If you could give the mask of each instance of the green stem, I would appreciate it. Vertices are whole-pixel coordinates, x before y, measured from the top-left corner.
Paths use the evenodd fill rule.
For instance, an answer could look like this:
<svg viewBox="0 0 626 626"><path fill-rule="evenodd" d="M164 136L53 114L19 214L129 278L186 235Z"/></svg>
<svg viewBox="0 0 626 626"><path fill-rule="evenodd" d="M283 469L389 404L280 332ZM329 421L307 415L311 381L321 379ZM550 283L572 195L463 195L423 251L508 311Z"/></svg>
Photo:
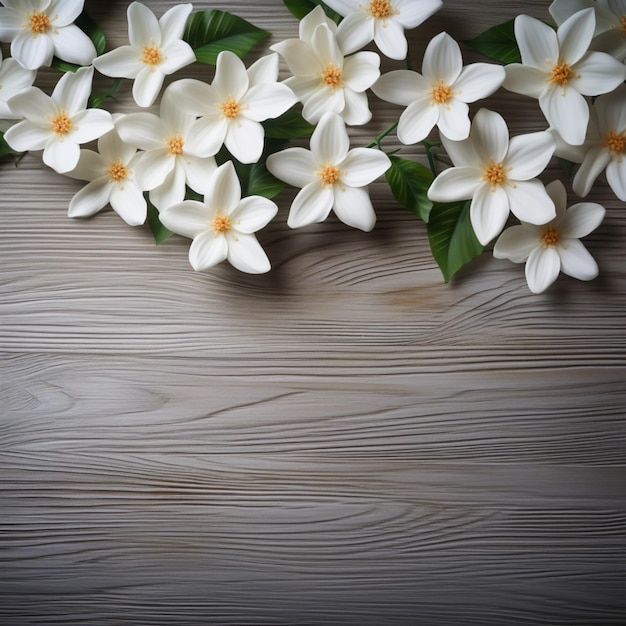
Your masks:
<svg viewBox="0 0 626 626"><path fill-rule="evenodd" d="M431 151L432 147L437 147L441 145L440 142L432 142L425 140L421 143L423 143L428 161L431 170L434 176L437 176L437 170L435 164L435 158Z"/></svg>
<svg viewBox="0 0 626 626"><path fill-rule="evenodd" d="M381 150L381 143L384 138L388 135L398 126L399 120L398 120L388 128L377 136L371 143L365 147L370 148L376 147Z"/></svg>

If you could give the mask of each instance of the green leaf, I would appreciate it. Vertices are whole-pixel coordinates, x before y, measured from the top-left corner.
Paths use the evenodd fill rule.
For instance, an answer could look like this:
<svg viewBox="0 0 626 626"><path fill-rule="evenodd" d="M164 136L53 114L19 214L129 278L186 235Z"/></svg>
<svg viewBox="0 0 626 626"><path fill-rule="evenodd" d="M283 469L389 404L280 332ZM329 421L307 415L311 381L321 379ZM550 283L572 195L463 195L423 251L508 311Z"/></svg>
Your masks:
<svg viewBox="0 0 626 626"><path fill-rule="evenodd" d="M470 200L451 203L435 203L432 208L427 228L429 241L432 253L442 272L445 283L448 283L455 273L471 260L482 253L483 247L478 241L471 225L470 218Z"/></svg>
<svg viewBox="0 0 626 626"><path fill-rule="evenodd" d="M4 139L4 133L0 131L0 157L8 156L9 155L13 154L13 151Z"/></svg>
<svg viewBox="0 0 626 626"><path fill-rule="evenodd" d="M576 165L575 163L564 158L558 157L557 160L559 164L565 173L568 179L572 177L573 170Z"/></svg>
<svg viewBox="0 0 626 626"><path fill-rule="evenodd" d="M328 17L337 23L341 20L341 15L337 13L324 4L321 0L283 0L284 3L288 10L298 19L302 19L319 5L322 7Z"/></svg>
<svg viewBox="0 0 626 626"><path fill-rule="evenodd" d="M506 64L513 63L519 63L521 59L514 32L514 19L490 28L471 40L464 41L465 44L478 51L488 57Z"/></svg>
<svg viewBox="0 0 626 626"><path fill-rule="evenodd" d="M423 165L417 162L394 156L390 156L391 164L385 175L388 183L394 196L399 203L414 213L425 222L429 222L429 215L433 205L427 196L427 192L432 182L434 177L431 171Z"/></svg>
<svg viewBox="0 0 626 626"><path fill-rule="evenodd" d="M241 57L248 53L256 43L270 36L269 32L259 28L239 17L226 12L210 9L192 14L187 21L183 38L194 50L197 60L201 62L214 65L220 52L225 50L229 50Z"/></svg>
<svg viewBox="0 0 626 626"><path fill-rule="evenodd" d="M121 83L121 78L118 78L113 81L111 88L105 92L100 92L96 94L92 94L89 99L88 107L98 108L106 99L113 97L119 87Z"/></svg>
<svg viewBox="0 0 626 626"><path fill-rule="evenodd" d="M159 212L153 204L147 201L147 221L154 238L156 245L159 245L174 234L172 232L163 226L159 219Z"/></svg>
<svg viewBox="0 0 626 626"><path fill-rule="evenodd" d="M288 139L295 138L310 137L315 127L305 120L297 109L292 108L280 116L274 119L269 119L263 122L266 137L274 139Z"/></svg>
<svg viewBox="0 0 626 626"><path fill-rule="evenodd" d="M74 22L82 31L86 33L93 43L95 47L98 56L104 53L106 46L106 41L104 33L91 19L84 11ZM81 66L66 62L54 57L51 67L64 72L76 72Z"/></svg>

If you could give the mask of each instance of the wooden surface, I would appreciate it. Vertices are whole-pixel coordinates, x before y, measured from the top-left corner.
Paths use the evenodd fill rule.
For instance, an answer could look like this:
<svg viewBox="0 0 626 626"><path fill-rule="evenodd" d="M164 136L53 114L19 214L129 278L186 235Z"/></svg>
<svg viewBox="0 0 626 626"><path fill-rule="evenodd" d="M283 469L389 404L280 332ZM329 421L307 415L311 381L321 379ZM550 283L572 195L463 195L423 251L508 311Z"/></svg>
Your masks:
<svg viewBox="0 0 626 626"><path fill-rule="evenodd" d="M447 286L430 256L423 226L396 205L383 183L371 188L379 218L375 231L366 235L332 220L318 226L291 232L285 225L290 193L281 196L279 218L259 235L275 267L269 276L246 276L224 265L206 274L195 274L187 262L188 239L174 238L156 248L147 229L128 227L110 210L88 220L68 220L66 205L82 184L44 169L38 155L28 155L18 166L0 165L0 325L2 356L0 379L0 622L4 624L384 624L467 625L626 624L625 310L626 210L601 181L592 197L607 207L606 221L586 242L602 268L598 280L586 284L564 277L543 296L533 296L526 287L522 267L485 255ZM411 36L417 68L425 42L443 29L461 40L523 12L546 19L548 2L445 1L444 9ZM277 0L225 3L197 2L194 8L227 8L275 33L274 40L296 36L297 24ZM513 134L543 128L536 102L500 91L485 104L505 114ZM125 1L88 2L87 9L106 32L111 46L126 43ZM368 130L354 130L354 145L362 145L394 119L400 109L373 99L376 117ZM159 15L174 3L154 0L147 2ZM134 110L126 88L116 110ZM210 80L209 69L193 68L192 74ZM545 182L561 173L555 165Z"/></svg>

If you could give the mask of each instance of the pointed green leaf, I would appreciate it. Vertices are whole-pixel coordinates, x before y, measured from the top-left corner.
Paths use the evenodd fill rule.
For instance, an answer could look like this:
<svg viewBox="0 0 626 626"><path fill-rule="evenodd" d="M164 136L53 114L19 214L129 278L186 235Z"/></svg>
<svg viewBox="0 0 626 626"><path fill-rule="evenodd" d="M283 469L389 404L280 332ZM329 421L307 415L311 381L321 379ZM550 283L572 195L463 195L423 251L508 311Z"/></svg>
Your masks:
<svg viewBox="0 0 626 626"><path fill-rule="evenodd" d="M394 156L390 156L391 166L387 171L385 175L388 183L394 196L399 203L414 213L425 222L429 222L429 215L432 208L432 203L427 196L427 192L432 182L434 177L431 171L423 165L417 162Z"/></svg>
<svg viewBox="0 0 626 626"><path fill-rule="evenodd" d="M121 83L122 78L116 78L113 82L109 90L95 94L92 94L89 99L88 107L98 108L106 100L113 97L119 87Z"/></svg>
<svg viewBox="0 0 626 626"><path fill-rule="evenodd" d="M8 156L9 155L13 154L13 150L11 148L6 142L4 138L4 133L0 131L0 157Z"/></svg>
<svg viewBox="0 0 626 626"><path fill-rule="evenodd" d="M159 213L155 206L149 201L147 203L147 221L157 246L173 235L173 232L164 227L159 218Z"/></svg>
<svg viewBox="0 0 626 626"><path fill-rule="evenodd" d="M328 17L337 23L341 20L341 16L327 6L320 0L283 0L284 3L288 10L298 19L302 19L319 5L323 8Z"/></svg>
<svg viewBox="0 0 626 626"><path fill-rule="evenodd" d="M463 42L467 45L488 57L506 64L513 63L519 63L521 59L514 32L514 20L511 20L488 29L473 39Z"/></svg>
<svg viewBox="0 0 626 626"><path fill-rule="evenodd" d="M310 137L315 127L305 120L302 116L299 110L293 108L275 119L269 119L263 122L266 137L276 139L306 138Z"/></svg>
<svg viewBox="0 0 626 626"><path fill-rule="evenodd" d="M82 31L86 33L93 43L95 47L98 56L104 53L106 46L106 41L104 33L84 11L74 22ZM63 61L54 56L52 67L58 70L65 72L69 71L74 72L78 70L81 66Z"/></svg>
<svg viewBox="0 0 626 626"><path fill-rule="evenodd" d="M183 38L194 50L197 60L201 62L214 65L220 52L225 50L229 50L241 57L248 53L256 43L270 36L269 32L259 28L237 16L226 12L212 9L193 13L187 21Z"/></svg>
<svg viewBox="0 0 626 626"><path fill-rule="evenodd" d="M442 272L446 284L455 273L471 260L483 252L483 247L477 240L470 221L470 201L462 201L453 203L435 203L432 208L427 228L429 241L432 253Z"/></svg>

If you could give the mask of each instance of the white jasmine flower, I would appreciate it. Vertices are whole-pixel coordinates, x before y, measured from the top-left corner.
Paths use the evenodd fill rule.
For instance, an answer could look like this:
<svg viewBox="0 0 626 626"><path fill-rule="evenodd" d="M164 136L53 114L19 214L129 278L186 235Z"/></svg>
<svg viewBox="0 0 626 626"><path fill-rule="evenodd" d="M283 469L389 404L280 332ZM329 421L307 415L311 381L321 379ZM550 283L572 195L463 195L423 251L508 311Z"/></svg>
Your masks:
<svg viewBox="0 0 626 626"><path fill-rule="evenodd" d="M36 77L36 71L25 69L16 59L8 58L2 61L2 52L0 49L0 119L20 119L23 117L18 113L14 112L8 107L7 102L10 98L32 85Z"/></svg>
<svg viewBox="0 0 626 626"><path fill-rule="evenodd" d="M390 58L400 60L407 56L408 46L404 30L415 28L440 9L443 4L441 0L325 0L325 4L344 17L338 28L338 40L345 55L360 49L373 40L383 54Z"/></svg>
<svg viewBox="0 0 626 626"><path fill-rule="evenodd" d="M476 63L463 67L460 47L447 33L442 32L430 41L425 51L422 69L423 75L409 70L395 70L384 75L371 87L375 94L383 100L407 107L400 117L397 134L403 144L412 144L422 141L436 124L441 133L449 139L458 141L468 138L470 127L468 103L488 97L501 86L505 76L504 67L492 64Z"/></svg>
<svg viewBox="0 0 626 626"><path fill-rule="evenodd" d="M259 196L251 196L241 200L241 188L232 162L228 161L218 168L211 176L204 202L188 200L172 206L160 213L159 217L164 226L174 232L193 239L189 252L189 260L194 269L198 271L206 269L226 259L235 267L244 272L256 274L269 271L270 263L254 234L258 230L266 226L277 213L277 205L270 200Z"/></svg>
<svg viewBox="0 0 626 626"><path fill-rule="evenodd" d="M626 57L626 0L567 0L555 0L550 6L548 11L559 26L575 13L586 8L594 8L596 17L596 27L591 45L592 49L606 52L622 62Z"/></svg>
<svg viewBox="0 0 626 626"><path fill-rule="evenodd" d="M145 151L135 166L135 175L142 189L150 190L149 199L159 211L184 200L186 184L198 193L205 193L208 177L216 168L215 158L201 156L191 146L193 135L192 128L196 117L184 112L180 107L171 85L164 92L160 106L160 115L146 112L132 113L124 116L117 121L116 126L122 140Z"/></svg>
<svg viewBox="0 0 626 626"><path fill-rule="evenodd" d="M377 149L359 148L349 150L349 139L343 119L334 113L325 113L309 140L311 150L297 147L287 149L269 156L266 163L268 169L274 176L296 187L302 187L292 203L287 224L293 229L325 220L332 209L341 221L350 226L369 232L375 225L376 217L368 194L367 185L383 174L391 165L388 156Z"/></svg>
<svg viewBox="0 0 626 626"><path fill-rule="evenodd" d="M546 188L556 207L556 218L542 226L523 223L505 230L496 242L493 253L496 258L508 259L515 263L526 262L525 271L528 286L533 293L541 293L553 283L560 272L581 280L590 280L598 276L598 265L579 239L593 231L604 220L605 208L595 203L579 203L566 210L567 195L564 185L559 181L553 181Z"/></svg>
<svg viewBox="0 0 626 626"><path fill-rule="evenodd" d="M0 7L0 42L11 42L11 55L26 69L35 70L42 66L49 66L54 55L65 61L80 65L90 65L97 54L94 45L87 35L73 23L83 10L84 0L3 0L4 7Z"/></svg>
<svg viewBox="0 0 626 626"><path fill-rule="evenodd" d="M189 114L199 117L189 134L189 149L200 156L215 155L223 144L236 159L243 163L256 163L261 156L264 143L264 130L261 122L267 119L278 117L296 103L296 97L287 86L278 82L278 56L274 54L261 58L247 71L242 60L230 51L221 51L217 58L215 76L212 85L193 79L184 79L171 84L176 96L176 105Z"/></svg>
<svg viewBox="0 0 626 626"><path fill-rule="evenodd" d="M592 119L590 125L590 130L585 146L587 152L574 178L573 189L579 196L586 197L599 174L606 168L606 177L609 185L617 197L622 201L626 201L626 85L622 85L610 94L601 96L596 99L592 108Z"/></svg>
<svg viewBox="0 0 626 626"><path fill-rule="evenodd" d="M109 204L124 221L131 226L143 224L146 218L147 206L142 189L135 178L134 171L140 156L136 148L122 141L115 129L100 138L97 145L98 152L86 149L80 150L80 157L76 168L66 174L73 178L89 181L87 185L74 195L69 205L68 217L87 217L93 215Z"/></svg>
<svg viewBox="0 0 626 626"><path fill-rule="evenodd" d="M93 67L85 67L79 69L76 73L68 72L63 75L53 90L52 96L48 96L36 87L30 87L8 100L8 106L14 111L19 111L25 119L8 129L4 137L11 148L19 152L43 149L43 162L61 174L73 170L79 159L79 145L97 139L113 128L113 122L109 112L99 109L86 109L91 90Z"/></svg>
<svg viewBox="0 0 626 626"><path fill-rule="evenodd" d="M303 104L303 116L309 123L316 124L325 112L339 113L348 125L363 125L371 119L372 115L369 109L366 91L379 77L380 56L373 52L363 52L347 57L342 53L335 35L336 25L330 25L321 7L317 7L300 22L300 39L287 39L274 45L271 48L282 55L286 61L293 76L285 81Z"/></svg>
<svg viewBox="0 0 626 626"><path fill-rule="evenodd" d="M142 107L147 107L153 104L162 86L165 76L173 73L196 60L194 50L182 38L187 18L192 10L192 4L182 4L172 7L159 20L145 5L134 1L127 9L129 39L130 45L121 46L95 59L93 64L103 75L134 79L132 92L135 102Z"/></svg>
<svg viewBox="0 0 626 626"><path fill-rule="evenodd" d="M471 198L470 217L474 231L481 244L485 245L501 232L511 210L520 220L535 224L543 224L554 218L555 208L542 183L535 178L543 171L553 154L555 147L554 137L546 131L516 136L510 140L507 126L500 114L481 108L474 118L468 139L457 142L442 137L442 143L455 166L440 173L433 182L428 192L429 199L436 202L452 202Z"/></svg>
<svg viewBox="0 0 626 626"><path fill-rule="evenodd" d="M574 14L561 25L556 32L549 26L537 19L524 15L518 16L515 21L515 34L523 63L507 65L504 86L508 90L537 98L542 111L551 126L555 128L566 142L577 146L584 142L589 116L589 109L585 96L593 96L610 92L626 79L626 66L607 54L600 52L588 52L595 28L594 9L585 9Z"/></svg>

